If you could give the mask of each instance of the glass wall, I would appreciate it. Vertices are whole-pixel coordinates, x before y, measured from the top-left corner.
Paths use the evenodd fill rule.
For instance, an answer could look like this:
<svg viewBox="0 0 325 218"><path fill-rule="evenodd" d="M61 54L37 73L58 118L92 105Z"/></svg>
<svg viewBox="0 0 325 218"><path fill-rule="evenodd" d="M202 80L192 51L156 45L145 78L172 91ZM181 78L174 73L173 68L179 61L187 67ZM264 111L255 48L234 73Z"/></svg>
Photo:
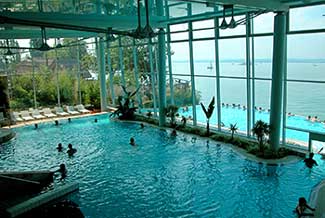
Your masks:
<svg viewBox="0 0 325 218"><path fill-rule="evenodd" d="M258 16L253 19L251 32L249 48L246 48L246 25L240 25L233 29L219 30L219 35L215 36L214 20L209 19L192 22L193 38L189 37L188 28L189 22L173 25L173 32L181 31L171 39L173 76L178 77L182 76L190 81L190 45L193 45L193 58L194 84L190 85L195 88L195 92L199 94L199 102L208 104L212 96L216 97L218 88L220 88L221 100L221 121L227 128L231 124L237 124L243 133L247 131L247 118L252 123L260 119L269 123L270 115L270 110L272 75L274 13L266 13ZM321 102L325 102L322 94L325 87L325 78L323 74L325 59L325 34L325 23L321 14L324 5L290 9L290 24L288 35L288 45L287 78L284 82L285 91L283 97L287 120L282 124L286 127L302 127L308 131L313 130L312 125L306 125L299 123L299 119L305 119L309 115L315 119L314 125L325 120L325 115L322 110L323 106ZM285 137L299 141L295 130L287 129ZM199 105L191 105L197 107L197 116L198 122L206 122ZM247 104L256 107L251 109L252 115L248 116ZM235 20L245 19L245 15L235 16ZM247 50L250 54L250 62L247 61ZM212 120L216 120L216 110ZM248 79L247 74L248 68L250 72ZM215 58L216 52L220 58ZM230 17L225 19L229 23ZM220 81L220 87L216 86ZM222 17L218 22L221 23ZM216 46L218 50L214 51Z"/></svg>

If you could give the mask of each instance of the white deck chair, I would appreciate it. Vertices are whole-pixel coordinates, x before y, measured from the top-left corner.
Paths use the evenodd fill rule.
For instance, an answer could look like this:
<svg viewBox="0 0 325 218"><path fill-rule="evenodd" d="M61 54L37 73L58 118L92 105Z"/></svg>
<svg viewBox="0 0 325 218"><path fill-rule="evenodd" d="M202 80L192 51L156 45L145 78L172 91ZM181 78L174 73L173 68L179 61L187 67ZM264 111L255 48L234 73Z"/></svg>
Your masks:
<svg viewBox="0 0 325 218"><path fill-rule="evenodd" d="M38 109L34 109L32 112L32 117L36 118L37 119L42 119L46 117L42 115L41 115Z"/></svg>
<svg viewBox="0 0 325 218"><path fill-rule="evenodd" d="M48 117L46 118L56 117L56 115L52 113L51 109L49 108L44 108L43 111L44 116Z"/></svg>
<svg viewBox="0 0 325 218"><path fill-rule="evenodd" d="M79 113L79 112L74 110L73 106L66 106L67 112L72 115L80 114Z"/></svg>
<svg viewBox="0 0 325 218"><path fill-rule="evenodd" d="M20 114L21 112L21 116L23 120L28 121L33 120L35 119L31 116L30 115L29 111L21 111Z"/></svg>
<svg viewBox="0 0 325 218"><path fill-rule="evenodd" d="M62 107L55 107L54 110L55 108L55 113L60 116L65 116L70 114L68 113L63 111Z"/></svg>
<svg viewBox="0 0 325 218"><path fill-rule="evenodd" d="M82 104L80 104L76 106L78 111L82 113L89 113L90 111L86 109L85 108Z"/></svg>
<svg viewBox="0 0 325 218"><path fill-rule="evenodd" d="M13 112L13 120L16 122L20 122L24 120L20 117L20 116L18 112Z"/></svg>

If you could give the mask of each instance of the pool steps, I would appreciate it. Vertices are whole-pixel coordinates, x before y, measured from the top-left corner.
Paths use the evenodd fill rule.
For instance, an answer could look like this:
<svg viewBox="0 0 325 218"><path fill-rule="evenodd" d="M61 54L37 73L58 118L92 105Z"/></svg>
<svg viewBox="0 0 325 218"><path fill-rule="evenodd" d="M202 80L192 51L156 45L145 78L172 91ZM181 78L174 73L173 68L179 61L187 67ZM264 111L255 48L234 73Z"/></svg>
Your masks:
<svg viewBox="0 0 325 218"><path fill-rule="evenodd" d="M38 196L34 197L16 205L11 207L6 210L9 217L16 217L31 210L41 206L48 203L52 201L60 198L68 194L76 191L79 190L79 184L77 183L71 183L73 184L68 184L58 188L54 190L52 190Z"/></svg>
<svg viewBox="0 0 325 218"><path fill-rule="evenodd" d="M314 213L314 218L325 218L325 180L323 180L315 186L312 191L309 198L309 203L311 206L312 207L316 208L316 211Z"/></svg>

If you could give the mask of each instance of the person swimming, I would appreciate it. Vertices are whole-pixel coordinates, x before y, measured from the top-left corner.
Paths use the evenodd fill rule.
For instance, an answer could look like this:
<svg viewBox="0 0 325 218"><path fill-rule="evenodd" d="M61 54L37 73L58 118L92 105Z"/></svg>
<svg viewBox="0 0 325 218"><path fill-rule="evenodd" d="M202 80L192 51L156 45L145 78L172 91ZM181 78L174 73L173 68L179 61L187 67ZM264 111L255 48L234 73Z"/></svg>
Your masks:
<svg viewBox="0 0 325 218"><path fill-rule="evenodd" d="M55 126L58 126L59 124L58 120L53 121L55 122Z"/></svg>
<svg viewBox="0 0 325 218"><path fill-rule="evenodd" d="M63 148L62 143L59 143L56 149L59 151L57 152L62 152Z"/></svg>
<svg viewBox="0 0 325 218"><path fill-rule="evenodd" d="M132 136L130 139L130 145L135 146L136 144L135 145L135 140Z"/></svg>
<svg viewBox="0 0 325 218"><path fill-rule="evenodd" d="M35 129L38 129L38 124L36 122L34 125Z"/></svg>
<svg viewBox="0 0 325 218"><path fill-rule="evenodd" d="M73 144L68 144L68 151L67 152L70 157L74 155L73 154L77 152L77 149L73 148L72 145Z"/></svg>
<svg viewBox="0 0 325 218"><path fill-rule="evenodd" d="M142 123L140 123L140 128L143 129L144 128L144 124Z"/></svg>
<svg viewBox="0 0 325 218"><path fill-rule="evenodd" d="M173 129L170 135L173 137L176 137L177 135L177 133L175 129Z"/></svg>
<svg viewBox="0 0 325 218"><path fill-rule="evenodd" d="M60 180L62 180L66 178L67 174L67 170L65 164L60 164L60 165L59 169L54 172L57 172L61 174L61 176Z"/></svg>
<svg viewBox="0 0 325 218"><path fill-rule="evenodd" d="M71 118L68 118L68 122L70 123L71 122Z"/></svg>
<svg viewBox="0 0 325 218"><path fill-rule="evenodd" d="M317 162L313 159L314 153L311 152L309 155L309 157L304 160L305 163L308 168L312 168L314 165L318 166Z"/></svg>
<svg viewBox="0 0 325 218"><path fill-rule="evenodd" d="M307 203L306 199L304 197L300 197L298 203L298 204L295 210L298 215L299 218L305 216L314 216L314 214L312 213L306 213L305 210L308 209L312 211L315 211L315 208L311 208Z"/></svg>

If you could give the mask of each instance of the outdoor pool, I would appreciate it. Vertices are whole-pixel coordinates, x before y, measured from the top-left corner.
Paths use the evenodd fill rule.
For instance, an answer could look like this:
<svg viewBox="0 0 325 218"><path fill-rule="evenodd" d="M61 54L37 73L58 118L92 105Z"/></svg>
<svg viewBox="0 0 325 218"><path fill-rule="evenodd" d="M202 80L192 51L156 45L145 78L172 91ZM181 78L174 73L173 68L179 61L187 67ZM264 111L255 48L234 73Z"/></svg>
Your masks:
<svg viewBox="0 0 325 218"><path fill-rule="evenodd" d="M77 181L81 184L77 201L86 217L100 218L113 217L227 217L281 217L285 218L296 217L293 211L299 197L303 196L308 199L311 189L325 177L325 164L318 154L315 158L319 165L311 169L306 168L302 161L290 164L276 166L260 164L246 159L226 145L200 138L194 141L191 135L179 133L176 138L170 137L170 130L164 130L150 127L146 124L144 129L140 129L140 124L110 121L107 114L73 119L70 124L65 120L60 121L61 125L55 126L53 122L40 124L36 131L32 125L14 129L17 133L16 138L8 143L0 146L0 171L19 170L35 170L56 169L60 163L65 163L68 170L68 177L63 183ZM79 151L73 157L69 158L66 152L58 153L56 147L59 142L63 143L65 151L69 142ZM137 147L129 146L129 137L135 137ZM96 117L98 122L93 122Z"/></svg>

